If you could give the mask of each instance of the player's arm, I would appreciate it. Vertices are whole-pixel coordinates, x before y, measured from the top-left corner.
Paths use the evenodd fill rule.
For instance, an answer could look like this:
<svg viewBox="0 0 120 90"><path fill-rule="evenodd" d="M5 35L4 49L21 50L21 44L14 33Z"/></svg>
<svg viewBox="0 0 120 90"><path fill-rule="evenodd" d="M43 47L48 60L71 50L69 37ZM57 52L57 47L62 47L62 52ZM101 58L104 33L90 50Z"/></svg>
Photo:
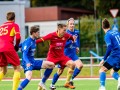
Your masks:
<svg viewBox="0 0 120 90"><path fill-rule="evenodd" d="M49 34L41 38L36 40L36 42L37 44L41 42L43 42L47 40L51 40L52 36L52 34Z"/></svg>
<svg viewBox="0 0 120 90"><path fill-rule="evenodd" d="M19 27L17 24L14 28L15 34L16 39L15 50L18 51L19 45L21 39Z"/></svg>
<svg viewBox="0 0 120 90"><path fill-rule="evenodd" d="M22 48L23 58L24 59L26 63L30 63L29 59L28 58L29 48L30 50L31 44L28 42L24 42L26 43L22 44Z"/></svg>
<svg viewBox="0 0 120 90"><path fill-rule="evenodd" d="M104 56L104 60L106 60L109 55L110 55L112 48L111 40L109 35L106 35L105 40L107 47L106 52Z"/></svg>

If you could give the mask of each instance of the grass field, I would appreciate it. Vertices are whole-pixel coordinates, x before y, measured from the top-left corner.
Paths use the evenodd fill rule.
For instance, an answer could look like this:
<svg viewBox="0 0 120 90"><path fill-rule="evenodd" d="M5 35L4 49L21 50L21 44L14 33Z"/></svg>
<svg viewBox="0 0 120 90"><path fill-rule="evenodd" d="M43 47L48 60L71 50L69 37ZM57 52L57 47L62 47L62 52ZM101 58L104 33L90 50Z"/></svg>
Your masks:
<svg viewBox="0 0 120 90"><path fill-rule="evenodd" d="M77 88L73 90L98 90L99 86L99 79L95 80L97 79L87 79L83 80L83 79L78 80L78 79L74 81L76 87ZM117 81L112 79L111 81L111 79L107 79L106 82L106 90L116 90L117 85ZM0 90L11 90L12 86L12 81L4 81L0 82ZM37 86L39 82L38 80L34 81L31 81L24 90L37 90ZM72 89L67 89L63 87L63 85L65 82L65 80L59 80L56 84L56 90L70 90ZM50 90L49 87L50 83L51 85L51 80L48 80L46 84L48 90Z"/></svg>

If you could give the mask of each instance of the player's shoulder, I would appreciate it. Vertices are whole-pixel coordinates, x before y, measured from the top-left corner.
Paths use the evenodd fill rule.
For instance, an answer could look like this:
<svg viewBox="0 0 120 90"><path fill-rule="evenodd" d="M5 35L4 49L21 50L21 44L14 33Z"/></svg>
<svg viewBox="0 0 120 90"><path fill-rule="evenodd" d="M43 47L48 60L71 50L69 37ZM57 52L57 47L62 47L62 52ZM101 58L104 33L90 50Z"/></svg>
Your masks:
<svg viewBox="0 0 120 90"><path fill-rule="evenodd" d="M16 23L14 23L12 24L16 27L18 27L20 26Z"/></svg>
<svg viewBox="0 0 120 90"><path fill-rule="evenodd" d="M63 36L68 37L72 36L72 35L68 33L64 33L66 34Z"/></svg>
<svg viewBox="0 0 120 90"><path fill-rule="evenodd" d="M26 38L24 42L23 43L23 44L30 45L31 45L32 41L30 37L29 37L27 38Z"/></svg>

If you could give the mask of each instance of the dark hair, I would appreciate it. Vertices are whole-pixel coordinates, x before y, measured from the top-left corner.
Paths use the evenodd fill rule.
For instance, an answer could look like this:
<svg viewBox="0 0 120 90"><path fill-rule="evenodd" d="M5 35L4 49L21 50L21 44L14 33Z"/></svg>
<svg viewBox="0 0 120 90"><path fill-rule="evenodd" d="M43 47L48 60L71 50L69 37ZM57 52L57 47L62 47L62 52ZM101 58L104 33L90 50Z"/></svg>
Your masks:
<svg viewBox="0 0 120 90"><path fill-rule="evenodd" d="M32 35L32 34L37 32L38 30L39 32L39 27L37 26L32 26L30 30L30 35Z"/></svg>
<svg viewBox="0 0 120 90"><path fill-rule="evenodd" d="M8 20L15 20L15 13L13 12L8 12L6 18Z"/></svg>
<svg viewBox="0 0 120 90"><path fill-rule="evenodd" d="M64 24L58 24L57 27L60 28L66 27L66 25Z"/></svg>
<svg viewBox="0 0 120 90"><path fill-rule="evenodd" d="M110 24L108 20L106 18L102 21L102 25L103 29L107 29L110 28Z"/></svg>

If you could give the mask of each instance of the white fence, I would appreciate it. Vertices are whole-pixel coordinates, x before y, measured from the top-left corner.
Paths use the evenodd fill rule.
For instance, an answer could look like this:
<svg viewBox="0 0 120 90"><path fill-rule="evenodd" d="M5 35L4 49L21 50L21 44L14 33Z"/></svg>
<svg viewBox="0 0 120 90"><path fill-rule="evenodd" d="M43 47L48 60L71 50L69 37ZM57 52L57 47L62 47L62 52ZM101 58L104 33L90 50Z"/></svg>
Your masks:
<svg viewBox="0 0 120 90"><path fill-rule="evenodd" d="M85 60L89 60L90 63L86 64L84 64L84 67L90 67L90 77L94 76L93 75L93 67L99 66L99 63L98 65L99 61L97 64L92 63L95 62L93 61L101 58L103 57L96 57L90 56L92 57L80 57L79 56L80 60L84 61ZM35 60L46 60L46 58L35 58ZM43 75L43 70L41 70L41 78ZM12 68L10 65L9 68ZM56 67L57 67L57 66L56 65Z"/></svg>

